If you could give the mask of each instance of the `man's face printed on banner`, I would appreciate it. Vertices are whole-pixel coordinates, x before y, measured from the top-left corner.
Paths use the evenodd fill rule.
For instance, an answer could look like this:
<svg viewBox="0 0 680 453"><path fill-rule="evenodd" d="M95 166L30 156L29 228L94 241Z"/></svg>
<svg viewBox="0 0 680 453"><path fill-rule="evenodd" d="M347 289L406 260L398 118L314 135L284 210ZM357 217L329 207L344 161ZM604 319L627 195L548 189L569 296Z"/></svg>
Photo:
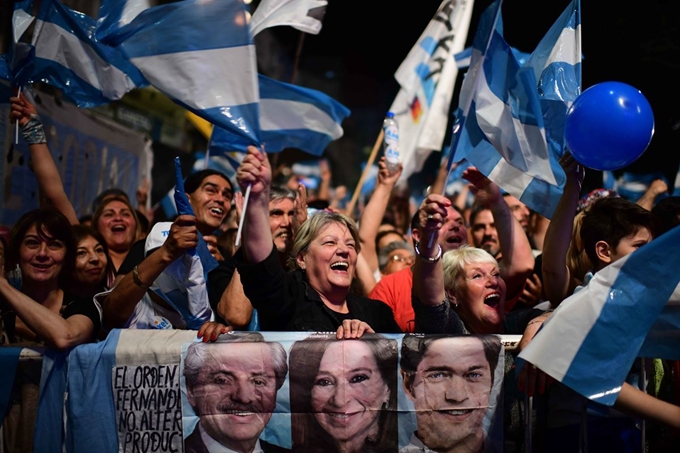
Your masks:
<svg viewBox="0 0 680 453"><path fill-rule="evenodd" d="M201 426L212 438L229 447L237 446L241 442L251 441L257 439L269 421L276 405L276 379L270 347L265 343L230 343L223 346L210 348L214 360L207 360L199 372L197 383L191 388L187 387L187 399L200 419Z"/></svg>
<svg viewBox="0 0 680 453"><path fill-rule="evenodd" d="M490 369L481 340L474 337L461 338L461 337L437 340L432 343L418 366L417 371L406 394L415 404L418 436L426 446L435 451L446 451L460 444L482 445L484 436L482 422L488 409L494 370Z"/></svg>

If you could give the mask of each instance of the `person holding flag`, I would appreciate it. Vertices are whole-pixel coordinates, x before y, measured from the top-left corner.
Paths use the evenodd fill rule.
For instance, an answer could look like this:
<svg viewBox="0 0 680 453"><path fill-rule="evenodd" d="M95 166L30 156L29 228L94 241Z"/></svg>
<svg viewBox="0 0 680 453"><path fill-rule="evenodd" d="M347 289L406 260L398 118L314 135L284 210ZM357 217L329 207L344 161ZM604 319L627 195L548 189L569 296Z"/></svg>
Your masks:
<svg viewBox="0 0 680 453"><path fill-rule="evenodd" d="M279 261L272 237L268 213L272 174L267 155L251 145L237 172L237 180L243 190L250 186L250 203L244 215L245 235L238 267L245 294L258 311L262 330L287 331L335 331L339 339L361 337L364 332L395 333L401 332L389 307L382 302L355 295L350 292L360 246L357 228L353 220L342 214L321 211L308 218L296 234L292 249L295 271L287 272Z"/></svg>

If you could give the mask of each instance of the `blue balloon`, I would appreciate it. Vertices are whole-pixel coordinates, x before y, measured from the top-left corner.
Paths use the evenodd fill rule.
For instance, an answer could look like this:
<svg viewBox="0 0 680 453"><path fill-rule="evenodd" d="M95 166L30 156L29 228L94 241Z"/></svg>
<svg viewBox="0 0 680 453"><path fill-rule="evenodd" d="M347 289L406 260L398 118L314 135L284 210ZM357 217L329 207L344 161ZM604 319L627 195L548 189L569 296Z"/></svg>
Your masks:
<svg viewBox="0 0 680 453"><path fill-rule="evenodd" d="M590 87L577 97L567 112L565 123L564 135L566 146L577 161L586 167L602 171L615 170L628 166L642 155L651 141L654 131L654 118L650 104L638 89L621 82L603 82Z"/></svg>

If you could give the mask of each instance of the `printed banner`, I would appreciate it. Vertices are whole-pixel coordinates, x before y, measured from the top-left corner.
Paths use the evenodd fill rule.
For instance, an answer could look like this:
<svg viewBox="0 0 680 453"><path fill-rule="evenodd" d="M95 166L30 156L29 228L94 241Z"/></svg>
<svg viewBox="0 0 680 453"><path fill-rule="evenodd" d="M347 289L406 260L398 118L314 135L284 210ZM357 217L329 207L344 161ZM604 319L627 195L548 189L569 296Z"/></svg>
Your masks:
<svg viewBox="0 0 680 453"><path fill-rule="evenodd" d="M504 361L500 336L367 335L358 340L335 340L335 334L234 332L223 336L215 343L197 342L183 345L180 375L185 453L211 451L212 447L221 446L237 451L285 451L308 452L357 451L393 452L446 451L456 448L478 452L502 451L502 404L500 399Z"/></svg>
<svg viewBox="0 0 680 453"><path fill-rule="evenodd" d="M116 412L117 430L119 442L119 451L124 452L159 451L181 451L182 443L182 420L178 365L160 365L142 366L115 366L112 371L113 395Z"/></svg>
<svg viewBox="0 0 680 453"><path fill-rule="evenodd" d="M78 216L90 214L92 201L103 190L113 187L121 188L127 193L131 200L135 200L136 190L144 178L150 181L153 158L150 141L143 135L104 118L65 102L57 102L53 97L43 93L38 93L37 108L44 125L49 148L59 170L66 194L71 201ZM0 141L3 151L0 167L0 225L13 225L23 213L39 207L37 181L29 166L29 155L28 146L20 136L19 145L15 145L15 126L9 120L9 105L1 105L0 110Z"/></svg>
<svg viewBox="0 0 680 453"><path fill-rule="evenodd" d="M330 453L341 451L401 453L458 451L503 452L503 407L502 398L506 350L519 340L500 335L460 336L409 334L367 334L357 340L335 340L335 333L286 332L232 332L211 343L200 342L195 331L113 329L103 342L82 345L57 356L63 378L55 379L55 373L44 375L35 434L37 451L50 453L75 452L184 452L188 453L213 451ZM43 367L43 373L50 373L50 367Z"/></svg>

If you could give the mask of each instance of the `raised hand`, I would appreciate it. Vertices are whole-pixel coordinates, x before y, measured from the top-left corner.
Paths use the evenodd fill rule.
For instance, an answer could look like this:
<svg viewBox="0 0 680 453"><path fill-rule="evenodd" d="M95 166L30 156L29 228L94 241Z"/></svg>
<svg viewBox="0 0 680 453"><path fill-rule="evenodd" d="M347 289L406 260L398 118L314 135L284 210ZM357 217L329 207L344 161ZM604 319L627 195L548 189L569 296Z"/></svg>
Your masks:
<svg viewBox="0 0 680 453"><path fill-rule="evenodd" d="M489 206L494 203L498 202L502 200L502 194L499 186L489 179L475 167L469 167L463 172L462 177L471 183L470 189L475 196L477 202L485 206Z"/></svg>
<svg viewBox="0 0 680 453"><path fill-rule="evenodd" d="M251 195L256 195L265 194L269 197L268 193L271 182L272 176L270 164L264 149L261 151L253 146L248 146L246 155L237 169L236 178L241 189L244 193L250 185Z"/></svg>

